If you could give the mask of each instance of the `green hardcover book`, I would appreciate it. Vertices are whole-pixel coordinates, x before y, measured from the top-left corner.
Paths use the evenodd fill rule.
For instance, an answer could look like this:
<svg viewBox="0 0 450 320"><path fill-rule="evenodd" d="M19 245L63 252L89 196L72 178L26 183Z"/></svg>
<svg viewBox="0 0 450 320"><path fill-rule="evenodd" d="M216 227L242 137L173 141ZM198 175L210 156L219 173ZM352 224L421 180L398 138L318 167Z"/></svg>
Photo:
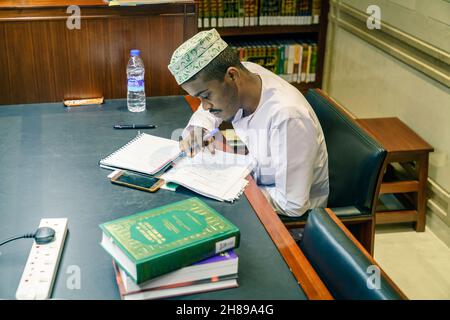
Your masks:
<svg viewBox="0 0 450 320"><path fill-rule="evenodd" d="M259 20L259 25L268 25L269 13L269 0L262 0L260 1Z"/></svg>
<svg viewBox="0 0 450 320"><path fill-rule="evenodd" d="M203 13L202 11L203 17L203 28L209 28L211 27L210 20L211 15L210 0L202 0L203 6Z"/></svg>
<svg viewBox="0 0 450 320"><path fill-rule="evenodd" d="M203 1L199 1L198 4L198 27L199 29L203 27Z"/></svg>
<svg viewBox="0 0 450 320"><path fill-rule="evenodd" d="M278 47L278 70L277 74L281 76L285 75L284 74L284 66L285 54L284 50L285 50L283 43L277 41Z"/></svg>
<svg viewBox="0 0 450 320"><path fill-rule="evenodd" d="M314 24L318 24L319 22L321 11L321 4L322 0L313 0L312 3L312 8L311 13L313 17L313 22Z"/></svg>
<svg viewBox="0 0 450 320"><path fill-rule="evenodd" d="M126 272L138 284L160 275L176 270L212 256L229 249L239 247L240 233L238 228L198 198L190 198L190 199L178 202L101 224L100 227L103 231L102 246Z"/></svg>
<svg viewBox="0 0 450 320"><path fill-rule="evenodd" d="M218 0L209 0L210 14L210 27L212 28L216 28L218 25Z"/></svg>
<svg viewBox="0 0 450 320"><path fill-rule="evenodd" d="M224 27L224 0L218 0L218 23L217 21L218 27Z"/></svg>
<svg viewBox="0 0 450 320"><path fill-rule="evenodd" d="M317 45L313 43L312 48L311 60L310 69L310 82L314 82L316 81L317 63Z"/></svg>

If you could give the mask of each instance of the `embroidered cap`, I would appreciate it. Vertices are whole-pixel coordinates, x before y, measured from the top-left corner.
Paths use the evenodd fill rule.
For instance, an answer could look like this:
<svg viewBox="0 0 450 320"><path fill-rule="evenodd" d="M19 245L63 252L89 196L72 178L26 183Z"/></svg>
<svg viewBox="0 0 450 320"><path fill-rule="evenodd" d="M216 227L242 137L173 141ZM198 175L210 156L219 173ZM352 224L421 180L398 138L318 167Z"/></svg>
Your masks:
<svg viewBox="0 0 450 320"><path fill-rule="evenodd" d="M205 31L199 32L176 49L171 58L170 64L168 66L169 69L179 85L185 82L201 70L223 51L228 45L220 36L216 29L213 29Z"/></svg>

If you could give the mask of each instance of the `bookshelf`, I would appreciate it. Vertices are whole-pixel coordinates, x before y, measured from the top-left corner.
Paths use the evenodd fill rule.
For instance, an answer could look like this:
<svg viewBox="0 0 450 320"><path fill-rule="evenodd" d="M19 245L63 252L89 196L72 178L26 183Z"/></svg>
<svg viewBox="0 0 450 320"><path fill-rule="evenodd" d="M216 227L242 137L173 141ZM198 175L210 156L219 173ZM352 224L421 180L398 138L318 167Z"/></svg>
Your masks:
<svg viewBox="0 0 450 320"><path fill-rule="evenodd" d="M317 44L317 52L315 76L315 80L311 82L304 82L290 81L289 78L284 78L289 81L303 93L312 88L321 88L322 86L327 26L328 20L329 0L319 0L320 4L320 13L318 16L318 23L313 24L299 18L280 15L270 22L272 25L260 25L260 22L262 13L261 4L264 0L254 1L238 0L234 1L238 6L240 2L244 6L251 5L259 2L257 12L249 15L257 15L257 17L247 19L246 14L237 8L238 13L245 17L245 24L237 18L232 22L233 26L218 26L219 20L223 13L220 9L224 2L233 2L233 0L199 0L197 3L198 21L199 21L198 31L207 30L215 27L224 40L231 44L254 41L263 43L273 41L286 41L289 39L294 39ZM310 6L310 10L314 0L286 0L271 2L277 3L280 11L282 6L287 2L295 4L306 1ZM217 13L214 23L211 23L214 15L213 11ZM206 23L203 22L205 18L210 21ZM210 26L204 28L205 24ZM208 4L205 9L205 2ZM251 12L257 9L250 9ZM210 13L205 13L208 9ZM224 24L221 20L220 25ZM226 25L231 23L225 22Z"/></svg>

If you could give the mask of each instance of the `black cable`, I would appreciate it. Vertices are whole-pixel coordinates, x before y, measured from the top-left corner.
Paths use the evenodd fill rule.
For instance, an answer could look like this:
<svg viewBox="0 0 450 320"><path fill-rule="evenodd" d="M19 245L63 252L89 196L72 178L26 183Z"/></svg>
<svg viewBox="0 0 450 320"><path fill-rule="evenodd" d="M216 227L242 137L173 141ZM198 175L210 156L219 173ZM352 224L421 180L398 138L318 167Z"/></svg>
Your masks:
<svg viewBox="0 0 450 320"><path fill-rule="evenodd" d="M51 228L47 227L39 227L35 233L29 233L21 236L13 237L1 242L0 245L1 246L5 244L18 239L27 238L34 238L37 244L45 244L50 242L54 240L55 234L55 230Z"/></svg>
<svg viewBox="0 0 450 320"><path fill-rule="evenodd" d="M34 238L34 234L30 233L28 234L27 234L20 236L10 238L0 243L0 247L1 246L12 241L24 238Z"/></svg>

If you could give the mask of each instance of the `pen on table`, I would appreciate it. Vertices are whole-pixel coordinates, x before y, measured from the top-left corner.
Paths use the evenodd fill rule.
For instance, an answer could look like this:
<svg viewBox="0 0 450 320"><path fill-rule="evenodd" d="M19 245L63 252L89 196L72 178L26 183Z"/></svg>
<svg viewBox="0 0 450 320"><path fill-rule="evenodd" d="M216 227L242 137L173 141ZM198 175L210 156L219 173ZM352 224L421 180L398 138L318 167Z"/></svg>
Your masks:
<svg viewBox="0 0 450 320"><path fill-rule="evenodd" d="M118 125L114 125L114 129L150 129L157 128L157 126L156 125L148 124L144 124L140 125L136 124L125 125L117 124Z"/></svg>

